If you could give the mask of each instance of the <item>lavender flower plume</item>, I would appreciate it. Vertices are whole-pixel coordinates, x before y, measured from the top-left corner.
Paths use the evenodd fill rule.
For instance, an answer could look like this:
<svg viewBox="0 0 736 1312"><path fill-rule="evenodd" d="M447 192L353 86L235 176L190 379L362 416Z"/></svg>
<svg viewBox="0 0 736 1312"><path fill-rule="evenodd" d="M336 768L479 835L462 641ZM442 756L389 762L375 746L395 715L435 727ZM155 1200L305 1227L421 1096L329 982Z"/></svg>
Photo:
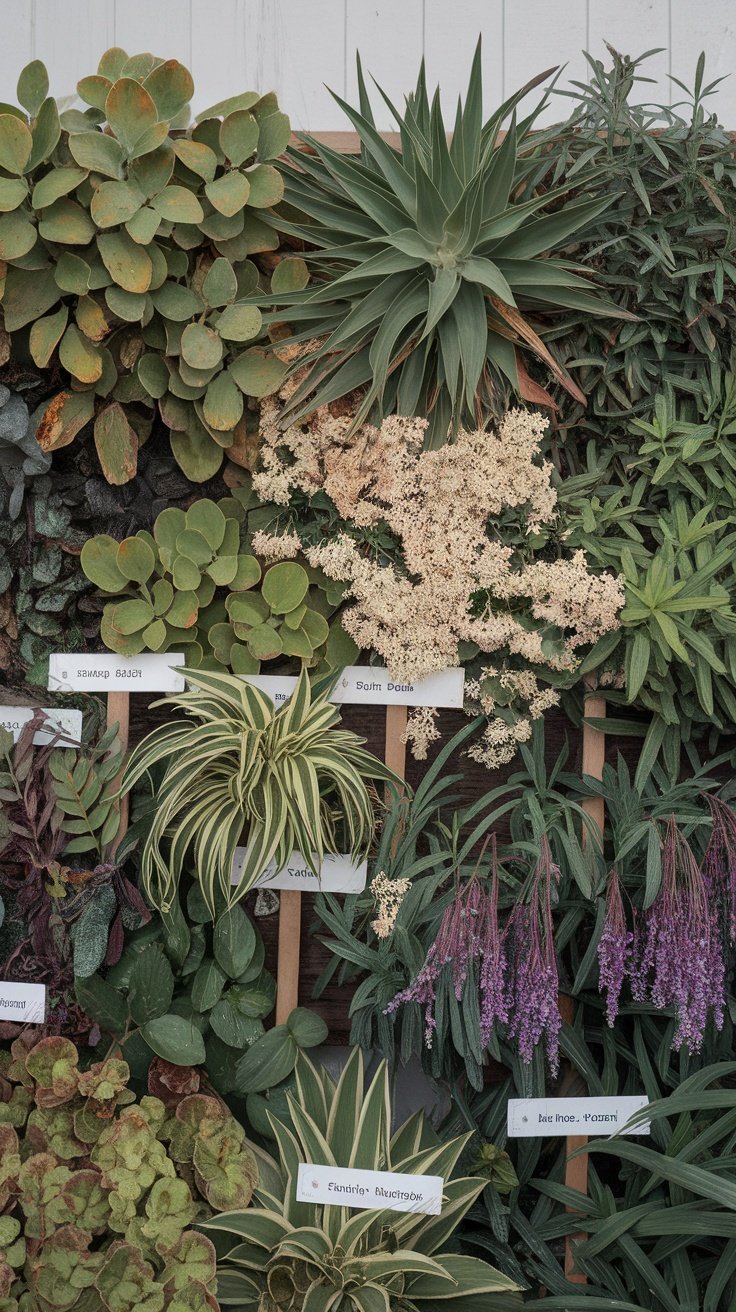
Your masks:
<svg viewBox="0 0 736 1312"><path fill-rule="evenodd" d="M662 883L656 899L644 914L644 922L637 932L631 969L632 993L638 1001L650 1000L656 1008L673 1008L678 1022L672 1048L686 1047L691 1054L700 1050L711 1012L717 1029L722 1028L725 1008L725 966L719 912L719 895L712 876L701 871L691 849L671 816L668 824L662 855Z"/></svg>
<svg viewBox="0 0 736 1312"><path fill-rule="evenodd" d="M458 879L456 883L455 896L443 914L436 939L430 947L422 967L413 981L393 998L385 1009L385 1014L392 1014L404 1003L416 1002L425 1008L425 1040L427 1047L431 1048L436 1027L435 1009L437 980L444 969L449 968L452 974L452 983L456 998L460 1001L471 963L477 960L480 954L480 936L484 907L484 894L479 882L474 874L463 890Z"/></svg>
<svg viewBox="0 0 736 1312"><path fill-rule="evenodd" d="M517 1040L520 1056L524 1062L530 1063L536 1047L544 1036L550 1072L555 1077L559 1069L559 1036L561 1021L558 1001L559 983L552 916L552 887L559 879L559 868L553 863L547 838L543 836L540 847L540 857L532 876L529 902L519 901L512 912L508 925L509 942L508 1037Z"/></svg>
<svg viewBox="0 0 736 1312"><path fill-rule="evenodd" d="M481 1041L484 1047L488 1046L496 1024L508 1022L506 931L500 928L498 914L499 883L496 856L496 846L494 837L492 873L490 889L485 898L480 930L481 950L481 960L479 976Z"/></svg>
<svg viewBox="0 0 736 1312"><path fill-rule="evenodd" d="M634 935L627 927L618 874L614 868L610 874L606 902L605 922L597 950L599 965L599 989L606 992L606 1015L609 1028L613 1025L619 1010L620 995L625 977L630 968Z"/></svg>

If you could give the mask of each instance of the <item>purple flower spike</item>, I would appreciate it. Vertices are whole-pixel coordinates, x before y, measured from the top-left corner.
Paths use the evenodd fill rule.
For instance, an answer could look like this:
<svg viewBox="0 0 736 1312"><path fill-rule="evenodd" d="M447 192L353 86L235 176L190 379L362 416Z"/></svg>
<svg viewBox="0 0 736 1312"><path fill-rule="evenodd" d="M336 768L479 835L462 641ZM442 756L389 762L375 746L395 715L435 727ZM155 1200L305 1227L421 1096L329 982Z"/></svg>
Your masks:
<svg viewBox="0 0 736 1312"><path fill-rule="evenodd" d="M725 1004L725 967L719 911L721 900L712 870L701 871L690 847L671 816L668 824L662 855L662 883L656 898L644 915L645 923L637 933L631 975L633 996L638 1000L650 1001L658 1008L672 1007L679 1022L673 1040L673 1048L686 1047L691 1054L701 1049L708 1019L711 1012L717 1029L722 1028Z"/></svg>
<svg viewBox="0 0 736 1312"><path fill-rule="evenodd" d="M627 927L618 875L614 868L610 874L607 895L604 927L598 946L599 976L599 988L606 993L606 1013L608 1026L612 1027L618 1014L620 997L624 979L630 968L634 935Z"/></svg>
<svg viewBox="0 0 736 1312"><path fill-rule="evenodd" d="M556 1077L559 1067L559 1037L561 1022L558 1000L559 984L552 916L552 887L559 879L559 868L553 863L547 838L541 839L540 858L533 873L529 901L517 903L508 923L510 967L508 996L509 1002L508 1037L517 1040L521 1059L530 1064L537 1045L544 1036L551 1075Z"/></svg>

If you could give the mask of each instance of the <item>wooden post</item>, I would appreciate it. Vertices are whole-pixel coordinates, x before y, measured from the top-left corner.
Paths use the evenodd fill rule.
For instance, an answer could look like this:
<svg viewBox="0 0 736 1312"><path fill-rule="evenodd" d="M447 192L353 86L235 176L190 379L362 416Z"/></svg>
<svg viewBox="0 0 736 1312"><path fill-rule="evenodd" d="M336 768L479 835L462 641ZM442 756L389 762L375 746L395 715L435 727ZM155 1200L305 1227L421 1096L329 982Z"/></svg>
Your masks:
<svg viewBox="0 0 736 1312"><path fill-rule="evenodd" d="M587 1195L588 1189L588 1153L575 1157L570 1156L588 1143L588 1135L569 1135L566 1140L567 1159L565 1169L565 1185ZM584 722L582 749L582 773L592 778L602 779L605 756L605 733ZM586 1236L583 1232L567 1235L565 1242L565 1274L572 1283L587 1283L587 1277L575 1269L574 1244L584 1240ZM596 824L602 842L605 817L604 801L602 797L594 796L583 800L582 808ZM606 713L606 700L591 689L584 697L584 718L603 719ZM568 995L561 1000L561 1011L564 1020L571 1025L574 1019L574 1000ZM589 845L589 837L584 828L582 838L583 848Z"/></svg>
<svg viewBox="0 0 736 1312"><path fill-rule="evenodd" d="M129 738L130 693L118 691L107 693L107 727L118 724L118 732L116 740L117 748L125 753L127 750ZM117 849L128 827L129 811L129 794L120 800L120 823L117 835L112 846L113 855ZM122 769L114 780L115 787L119 786L122 776Z"/></svg>
<svg viewBox="0 0 736 1312"><path fill-rule="evenodd" d="M401 777L405 779L406 755L406 742L401 740L406 731L408 715L407 706L389 705L386 710L385 764Z"/></svg>
<svg viewBox="0 0 736 1312"><path fill-rule="evenodd" d="M277 971L276 1024L284 1024L292 1010L298 1005L299 991L302 893L297 890L282 890L280 894Z"/></svg>

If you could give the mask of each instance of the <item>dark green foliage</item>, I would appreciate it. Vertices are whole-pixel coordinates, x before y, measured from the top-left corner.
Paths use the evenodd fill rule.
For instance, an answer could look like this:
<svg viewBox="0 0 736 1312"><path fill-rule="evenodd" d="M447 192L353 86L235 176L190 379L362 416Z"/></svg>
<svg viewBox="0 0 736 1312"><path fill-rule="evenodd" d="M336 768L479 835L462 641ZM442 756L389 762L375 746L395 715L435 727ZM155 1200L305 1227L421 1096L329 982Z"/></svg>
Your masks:
<svg viewBox="0 0 736 1312"><path fill-rule="evenodd" d="M574 238L572 257L586 264L615 303L638 319L613 326L586 313L572 313L566 324L547 333L544 339L564 366L572 370L588 400L585 408L576 406L558 389L564 428L580 424L607 438L616 424L628 421L632 411L647 416L654 395L666 383L685 387L705 381L712 363L728 367L734 343L736 304L736 203L733 143L708 102L720 79L706 86L703 55L699 60L693 90L675 82L682 95L672 107L654 104L639 93L647 74L646 55L631 60L610 48L611 68L588 55L589 81L574 84L572 111L568 123L545 134L554 157L556 179L572 178L576 169L595 171L592 193L608 201Z"/></svg>

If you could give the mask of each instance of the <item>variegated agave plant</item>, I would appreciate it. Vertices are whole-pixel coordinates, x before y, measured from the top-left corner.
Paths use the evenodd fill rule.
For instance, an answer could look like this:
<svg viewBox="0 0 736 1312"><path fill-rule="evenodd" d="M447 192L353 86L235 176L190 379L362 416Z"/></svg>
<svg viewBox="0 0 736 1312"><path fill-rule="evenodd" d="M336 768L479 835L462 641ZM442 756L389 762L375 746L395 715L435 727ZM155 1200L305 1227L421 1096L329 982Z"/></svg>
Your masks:
<svg viewBox="0 0 736 1312"><path fill-rule="evenodd" d="M354 423L395 413L430 417L430 443L441 444L461 424L472 429L504 409L509 392L546 405L552 400L526 370L531 360L584 404L582 392L554 358L540 335L545 317L572 309L595 315L622 315L564 255L571 236L609 205L608 198L585 196L590 172L557 186L552 155L530 133L545 100L527 117L517 122L516 107L529 90L549 75L543 73L508 99L485 123L482 114L481 48L478 44L465 102L459 105L449 145L438 94L429 102L423 66L403 115L378 88L400 129L400 148L394 149L378 132L359 64L360 110L335 97L360 138L361 154L348 157L301 133L301 149L290 148L284 165L286 212L264 213L263 221L304 242L314 278L311 286L272 298L272 321L291 324L293 336L281 343L308 343L291 371L307 370L285 409L284 423L304 417L317 407L361 388L365 394ZM511 115L505 137L499 130Z"/></svg>
<svg viewBox="0 0 736 1312"><path fill-rule="evenodd" d="M221 1258L218 1267L218 1298L221 1304L259 1312L437 1312L510 1312L522 1306L515 1283L484 1261L447 1250L454 1231L487 1183L485 1179L457 1177L453 1175L469 1135L440 1144L422 1112L416 1113L391 1136L391 1102L387 1065L383 1061L365 1094L362 1050L354 1049L337 1085L301 1054L296 1069L296 1097L288 1096L291 1125L268 1116L278 1145L279 1162L259 1161L261 1175L253 1207L214 1216L203 1228L213 1232ZM350 1212L346 1207L296 1202L296 1181L299 1162L444 1177L442 1214L434 1216L383 1210ZM233 1237L228 1252L226 1236Z"/></svg>
<svg viewBox="0 0 736 1312"><path fill-rule="evenodd" d="M336 852L343 832L354 858L365 856L373 834L374 814L366 780L377 779L402 785L396 774L362 747L363 739L339 727L340 713L327 699L333 679L312 687L303 668L292 696L279 710L263 692L235 676L200 670L185 672L193 689L155 703L184 711L189 718L155 728L133 752L125 771L121 791L128 792L148 772L163 764L165 772L156 792L154 816L142 847L141 876L149 900L164 913L172 908L185 859L191 855L204 897L213 915L241 900L273 858L282 867L297 848L318 876L325 852ZM241 837L248 848L237 885L230 884L234 854Z"/></svg>

